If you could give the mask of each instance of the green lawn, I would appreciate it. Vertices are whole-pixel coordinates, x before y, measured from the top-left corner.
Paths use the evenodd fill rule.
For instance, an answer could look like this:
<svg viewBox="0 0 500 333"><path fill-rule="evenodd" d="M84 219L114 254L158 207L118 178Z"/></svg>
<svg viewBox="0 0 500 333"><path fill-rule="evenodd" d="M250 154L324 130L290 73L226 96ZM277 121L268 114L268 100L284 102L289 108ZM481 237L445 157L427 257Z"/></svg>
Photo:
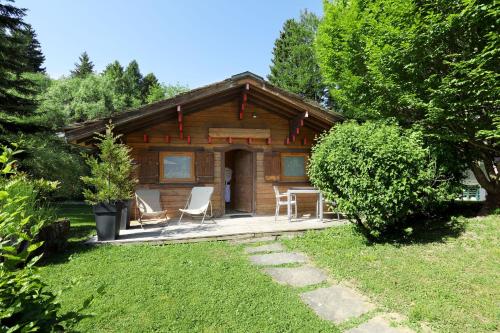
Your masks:
<svg viewBox="0 0 500 333"><path fill-rule="evenodd" d="M500 327L500 215L483 218L462 219L466 222L462 233L450 232L448 228L418 233L405 244L367 244L361 236L355 233L351 225L322 232L310 232L304 237L287 241L288 246L305 252L310 255L317 264L327 269L334 278L352 283L389 311L393 311L406 315L414 328L419 327L423 322L437 332L477 332L498 331Z"/></svg>
<svg viewBox="0 0 500 333"><path fill-rule="evenodd" d="M81 321L76 328L83 332L200 332L307 332L339 332L333 325L320 319L302 303L294 290L277 284L248 263L240 247L235 247L224 242L170 245L162 246L140 245L88 247L72 243L67 252L53 257L41 268L42 279L55 289L69 285L72 279L77 279L79 283L62 294L63 310L74 310L80 306L83 299L93 294L97 296L87 311L95 316ZM59 214L69 217L76 232L73 241L80 239L85 235L92 232L92 215L88 207L64 206ZM102 284L105 290L101 295L95 292Z"/></svg>
<svg viewBox="0 0 500 333"><path fill-rule="evenodd" d="M96 298L88 310L94 317L82 320L76 328L83 332L143 332L147 331L260 332L338 332L337 328L315 316L299 299L297 290L279 285L250 265L241 248L220 242L158 246L140 245L87 247L80 242L94 232L93 216L89 208L84 206L61 206L59 215L71 218L73 234L70 245L66 252L49 258L41 270L42 278L55 290L69 285L73 278L79 283L62 294L63 310L77 309L86 297L94 294ZM405 243L369 244L348 225L320 232L311 232L302 237L284 242L287 246L306 252L320 266L324 267L337 280L353 284L384 309L406 315L412 328L419 329L423 323L437 332L483 332L499 330L500 270L500 216L492 217L467 219L463 229L438 228L417 234ZM102 285L104 293L98 294L97 288Z"/></svg>

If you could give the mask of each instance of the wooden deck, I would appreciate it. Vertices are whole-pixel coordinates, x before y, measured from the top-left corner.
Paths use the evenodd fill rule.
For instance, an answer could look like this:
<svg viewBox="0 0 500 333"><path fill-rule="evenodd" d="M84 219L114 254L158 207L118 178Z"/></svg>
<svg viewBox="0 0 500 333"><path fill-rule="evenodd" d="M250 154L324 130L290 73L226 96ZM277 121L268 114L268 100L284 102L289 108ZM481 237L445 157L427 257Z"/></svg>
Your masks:
<svg viewBox="0 0 500 333"><path fill-rule="evenodd" d="M240 240L258 237L275 236L273 237L287 236L299 234L309 230L319 230L347 223L347 220L325 219L321 223L316 219L298 219L288 223L285 216L281 216L276 222L273 216L255 216L257 217L219 218L212 220L207 220L202 224L198 221L183 221L180 225L177 220L166 223L150 222L145 225L143 229L135 222L132 223L132 228L127 230L120 231L119 239L111 241L100 242L95 235L85 243L91 245L104 244L152 243L181 243L222 240Z"/></svg>

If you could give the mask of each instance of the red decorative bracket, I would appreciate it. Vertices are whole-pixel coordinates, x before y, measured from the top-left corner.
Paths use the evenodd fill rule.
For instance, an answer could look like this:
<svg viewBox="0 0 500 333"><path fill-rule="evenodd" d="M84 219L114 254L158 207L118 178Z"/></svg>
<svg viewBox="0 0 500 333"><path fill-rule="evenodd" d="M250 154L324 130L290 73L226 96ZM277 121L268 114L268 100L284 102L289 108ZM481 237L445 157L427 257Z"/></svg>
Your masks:
<svg viewBox="0 0 500 333"><path fill-rule="evenodd" d="M233 143L233 141L232 137L228 137L228 143L231 144Z"/></svg>
<svg viewBox="0 0 500 333"><path fill-rule="evenodd" d="M191 137L189 134L187 137L187 143L190 144L191 144Z"/></svg>
<svg viewBox="0 0 500 333"><path fill-rule="evenodd" d="M307 145L307 137L304 136L303 141L302 139L302 144L305 145Z"/></svg>
<svg viewBox="0 0 500 333"><path fill-rule="evenodd" d="M149 140L149 138L147 134L144 134L143 137L143 142L147 143Z"/></svg>
<svg viewBox="0 0 500 333"><path fill-rule="evenodd" d="M285 144L288 145L290 144L290 138L288 135L285 139Z"/></svg>
<svg viewBox="0 0 500 333"><path fill-rule="evenodd" d="M183 114L181 109L181 105L177 105L178 121L179 131L179 135L180 139L183 139Z"/></svg>
<svg viewBox="0 0 500 333"><path fill-rule="evenodd" d="M252 138L248 138L247 140L248 144L252 144Z"/></svg>
<svg viewBox="0 0 500 333"><path fill-rule="evenodd" d="M208 136L207 140L210 145L212 143L212 139L211 136Z"/></svg>
<svg viewBox="0 0 500 333"><path fill-rule="evenodd" d="M271 137L269 137L266 139L266 143L269 145L272 144L272 140Z"/></svg>
<svg viewBox="0 0 500 333"><path fill-rule="evenodd" d="M171 141L171 139L169 135L166 135L164 138L164 140L166 143L170 143Z"/></svg>

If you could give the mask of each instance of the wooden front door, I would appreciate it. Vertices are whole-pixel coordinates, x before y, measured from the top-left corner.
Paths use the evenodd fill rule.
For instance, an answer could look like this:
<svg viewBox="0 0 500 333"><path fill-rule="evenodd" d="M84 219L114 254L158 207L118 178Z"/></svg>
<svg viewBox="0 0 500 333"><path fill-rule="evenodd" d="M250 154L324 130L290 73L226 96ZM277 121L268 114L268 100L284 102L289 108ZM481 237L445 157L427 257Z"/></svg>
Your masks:
<svg viewBox="0 0 500 333"><path fill-rule="evenodd" d="M234 169L233 174L235 182L234 183L234 209L240 211L251 213L253 212L254 185L253 158L253 153L248 151L239 150L234 152Z"/></svg>

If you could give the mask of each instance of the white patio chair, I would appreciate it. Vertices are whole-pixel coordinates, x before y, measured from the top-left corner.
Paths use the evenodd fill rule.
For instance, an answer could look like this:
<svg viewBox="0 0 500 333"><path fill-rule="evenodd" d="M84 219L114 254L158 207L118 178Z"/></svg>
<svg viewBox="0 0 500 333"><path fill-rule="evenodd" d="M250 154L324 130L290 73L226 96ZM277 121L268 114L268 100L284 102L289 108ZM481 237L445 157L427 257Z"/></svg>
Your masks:
<svg viewBox="0 0 500 333"><path fill-rule="evenodd" d="M280 193L279 190L278 186L273 186L273 187L275 194L276 200L275 217L275 221L276 221L279 214L280 208L282 206L287 206L287 194L285 193ZM293 193L290 198L290 203L293 207L294 205L295 218L297 218L297 202L296 197ZM284 202L280 199L285 198Z"/></svg>
<svg viewBox="0 0 500 333"><path fill-rule="evenodd" d="M154 218L162 218L167 222L167 210L163 210L161 206L160 195L160 191L157 189L139 189L135 191L136 205L139 210L139 222L142 229L143 225L142 219L147 216L154 216Z"/></svg>
<svg viewBox="0 0 500 333"><path fill-rule="evenodd" d="M179 223L181 222L182 218L185 213L189 215L203 215L201 224L203 224L207 213L208 207L210 207L210 217L213 217L211 199L214 189L213 187L193 187L187 201L186 206L182 209L178 209L181 211L181 215L179 219Z"/></svg>

